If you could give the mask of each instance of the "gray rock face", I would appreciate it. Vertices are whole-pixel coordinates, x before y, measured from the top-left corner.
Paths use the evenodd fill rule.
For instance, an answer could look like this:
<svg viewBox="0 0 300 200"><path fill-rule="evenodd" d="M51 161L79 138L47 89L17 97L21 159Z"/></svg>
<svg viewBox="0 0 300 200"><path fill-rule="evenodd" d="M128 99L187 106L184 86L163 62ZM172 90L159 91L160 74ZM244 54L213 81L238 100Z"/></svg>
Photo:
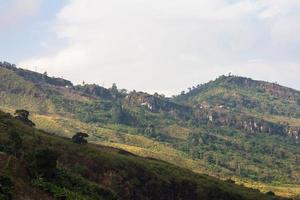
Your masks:
<svg viewBox="0 0 300 200"><path fill-rule="evenodd" d="M161 97L144 93L130 93L125 99L126 103L133 106L142 106L146 107L149 111L154 112L158 112L162 111L169 112L177 111L182 112L191 112L191 108L186 106L180 105L167 100Z"/></svg>
<svg viewBox="0 0 300 200"><path fill-rule="evenodd" d="M210 108L206 109L202 108L198 108L200 109L195 110L194 114L196 119L197 119L199 124L210 124L214 126L227 126L238 129L243 130L250 134L268 133L272 134L276 134L286 136L293 137L298 139L300 136L300 127L290 127L286 124L278 124L274 123L261 119L250 116L238 114L225 109L220 109Z"/></svg>

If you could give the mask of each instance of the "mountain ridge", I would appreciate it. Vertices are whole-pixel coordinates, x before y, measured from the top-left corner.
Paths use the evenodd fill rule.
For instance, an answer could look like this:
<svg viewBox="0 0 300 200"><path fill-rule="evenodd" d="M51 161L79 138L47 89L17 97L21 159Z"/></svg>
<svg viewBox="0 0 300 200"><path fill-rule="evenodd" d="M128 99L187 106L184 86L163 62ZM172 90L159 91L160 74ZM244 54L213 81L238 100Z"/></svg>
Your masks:
<svg viewBox="0 0 300 200"><path fill-rule="evenodd" d="M82 130L91 134L90 142L117 147L130 151L142 156L149 156L157 159L161 159L196 171L200 171L223 178L234 177L241 179L270 183L299 183L300 171L298 167L300 149L298 143L298 138L300 134L300 107L298 103L299 91L272 83L262 82L243 77L223 76L216 80L193 89L188 93L169 98L156 94L152 95L142 92L121 90L114 85L110 88L104 88L94 84L76 85L50 77L46 74L33 73L27 70L19 72L14 66L6 67L0 67L0 78L7 81L0 83L0 107L5 110L26 109L33 113L33 118L39 128L61 135L71 137L71 133L77 130Z"/></svg>

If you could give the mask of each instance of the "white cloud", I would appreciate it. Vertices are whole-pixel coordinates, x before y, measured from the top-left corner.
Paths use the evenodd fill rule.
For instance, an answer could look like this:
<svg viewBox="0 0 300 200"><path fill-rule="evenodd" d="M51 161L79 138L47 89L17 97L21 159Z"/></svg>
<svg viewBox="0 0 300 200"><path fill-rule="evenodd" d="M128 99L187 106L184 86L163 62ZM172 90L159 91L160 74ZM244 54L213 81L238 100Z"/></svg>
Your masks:
<svg viewBox="0 0 300 200"><path fill-rule="evenodd" d="M19 63L20 66L39 66L40 70L48 71L52 74L59 76L63 75L78 83L84 80L88 82L104 83L107 87L113 82L117 82L122 87L141 90L164 92L171 94L177 93L182 89L192 85L212 79L221 74L230 72L289 84L294 87L300 87L294 74L300 73L299 64L299 57L293 54L279 58L278 55L297 49L300 50L299 37L300 21L300 14L294 10L300 7L298 0L263 0L257 1L249 0L239 1L217 0L126 0L112 0L108 1L100 0L73 0L57 14L57 24L56 29L58 37L68 41L67 45L54 54L30 58ZM287 76L282 76L283 72Z"/></svg>
<svg viewBox="0 0 300 200"><path fill-rule="evenodd" d="M1 18L0 19L0 30L5 27L10 26L23 19L24 17L33 15L38 9L40 5L41 1L42 0L13 0L6 6L2 6L0 5Z"/></svg>

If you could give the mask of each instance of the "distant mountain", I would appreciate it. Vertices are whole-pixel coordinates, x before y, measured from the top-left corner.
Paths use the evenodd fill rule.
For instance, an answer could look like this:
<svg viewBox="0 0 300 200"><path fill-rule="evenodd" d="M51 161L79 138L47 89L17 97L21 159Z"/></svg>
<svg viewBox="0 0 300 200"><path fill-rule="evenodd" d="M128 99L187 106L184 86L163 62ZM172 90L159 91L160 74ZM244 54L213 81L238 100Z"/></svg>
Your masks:
<svg viewBox="0 0 300 200"><path fill-rule="evenodd" d="M275 83L270 83L262 81L256 81L249 78L230 76L222 76L217 79L206 84L194 88L185 94L179 95L175 98L176 102L192 106L199 113L207 112L211 113L210 119L217 123L224 125L235 126L253 133L260 132L266 132L286 135L298 138L300 134L299 122L300 114L300 92L293 89L281 86Z"/></svg>
<svg viewBox="0 0 300 200"><path fill-rule="evenodd" d="M300 92L296 90L278 85L279 84L260 81L256 81L249 78L230 76L222 76L217 79L206 84L195 87L185 94L180 95L176 97L176 101L194 106L195 106L207 103L212 106L221 106L240 111L249 110L252 112L262 112L267 114L288 116L289 117L300 117Z"/></svg>
<svg viewBox="0 0 300 200"><path fill-rule="evenodd" d="M8 63L0 63L0 106L4 111L12 112L16 109L27 109L33 114L32 119L37 125L37 127L61 136L71 137L73 133L80 130L90 134L89 142L120 148L139 155L161 159L195 171L205 173L226 179L230 177L242 181L254 180L266 184L272 183L287 184L300 184L300 148L298 141L300 134L300 92L274 83L253 80L248 78L232 76L222 76L214 81L191 88L189 92L170 99L158 94L152 95L142 92L120 90L115 84L110 88L105 88L95 84L73 85L70 81L22 69Z"/></svg>

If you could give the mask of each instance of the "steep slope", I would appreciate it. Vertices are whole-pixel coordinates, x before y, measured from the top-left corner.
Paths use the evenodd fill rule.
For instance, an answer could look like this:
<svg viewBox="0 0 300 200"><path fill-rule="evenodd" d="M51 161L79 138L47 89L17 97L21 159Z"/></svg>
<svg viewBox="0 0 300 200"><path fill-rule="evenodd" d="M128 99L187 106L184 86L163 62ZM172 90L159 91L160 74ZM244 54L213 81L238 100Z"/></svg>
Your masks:
<svg viewBox="0 0 300 200"><path fill-rule="evenodd" d="M69 81L21 69L7 63L1 63L0 68L0 80L6 80L0 83L0 107L13 114L15 109L27 109L32 113L32 117L38 128L63 136L70 137L79 130L90 134L89 142L121 148L139 155L161 159L192 170L198 172L204 172L224 179L233 178L238 181L256 181L268 184L300 184L300 175L299 160L300 149L298 141L300 123L299 116L299 92L276 84L256 81L241 77L223 76L214 81L196 88L185 94L172 99L157 94L153 95L137 91L128 92L118 89L114 86L108 89L95 85L81 85L75 86Z"/></svg>
<svg viewBox="0 0 300 200"><path fill-rule="evenodd" d="M0 148L2 153L0 155L0 165L1 169L0 178L0 194L2 199L9 199L11 195L15 199L42 199L90 199L175 199L209 199L211 200L216 199L220 200L247 199L280 199L280 198L260 193L256 190L247 189L243 187L230 183L223 182L207 176L195 174L189 171L161 161L150 159L142 158L121 150L106 147L91 145L81 145L72 143L71 140L59 137L27 126L21 122L14 119L8 114L0 112Z"/></svg>

